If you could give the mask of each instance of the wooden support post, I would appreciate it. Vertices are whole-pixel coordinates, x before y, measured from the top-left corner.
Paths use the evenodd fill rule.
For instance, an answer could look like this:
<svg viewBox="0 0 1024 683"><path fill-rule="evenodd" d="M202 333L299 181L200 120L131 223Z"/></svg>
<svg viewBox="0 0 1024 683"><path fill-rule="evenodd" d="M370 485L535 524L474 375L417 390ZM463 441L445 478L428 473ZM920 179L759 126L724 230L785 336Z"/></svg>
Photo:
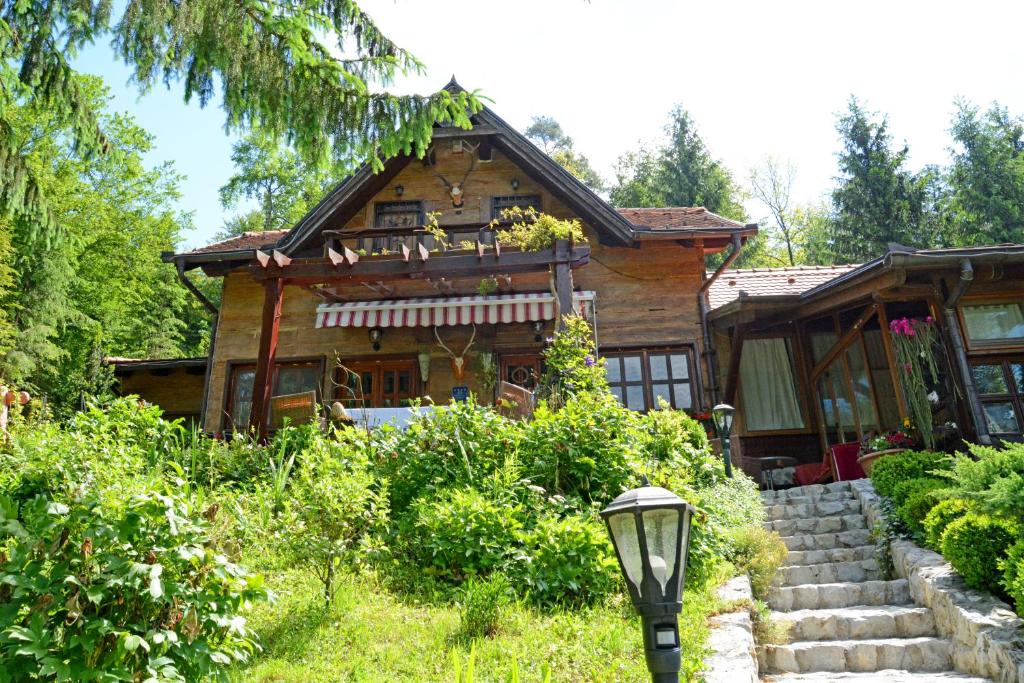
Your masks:
<svg viewBox="0 0 1024 683"><path fill-rule="evenodd" d="M893 386L901 423L909 416L902 382L895 351L889 328L889 323L884 302L878 300L878 316L882 339L890 374L890 379Z"/></svg>
<svg viewBox="0 0 1024 683"><path fill-rule="evenodd" d="M556 323L556 329L561 330L565 328L564 317L573 312L573 289L571 265L571 246L568 240L557 240L554 247L555 254L554 273L554 285L558 316Z"/></svg>
<svg viewBox="0 0 1024 683"><path fill-rule="evenodd" d="M729 362L729 366L727 372L723 401L728 405L735 406L736 397L738 385L740 366L742 351L746 334L746 326L742 324L738 324L734 329L732 340L730 347Z"/></svg>
<svg viewBox="0 0 1024 683"><path fill-rule="evenodd" d="M271 396L279 328L283 298L283 282L279 277L265 282L264 300L259 349L253 387L252 400L249 422L250 430L256 433L261 440L268 436L268 415Z"/></svg>
<svg viewBox="0 0 1024 683"><path fill-rule="evenodd" d="M865 309L853 324L828 351L812 370L810 380L815 383L820 376L832 363L842 353L856 340L861 333L861 329L878 311L879 303L872 303Z"/></svg>

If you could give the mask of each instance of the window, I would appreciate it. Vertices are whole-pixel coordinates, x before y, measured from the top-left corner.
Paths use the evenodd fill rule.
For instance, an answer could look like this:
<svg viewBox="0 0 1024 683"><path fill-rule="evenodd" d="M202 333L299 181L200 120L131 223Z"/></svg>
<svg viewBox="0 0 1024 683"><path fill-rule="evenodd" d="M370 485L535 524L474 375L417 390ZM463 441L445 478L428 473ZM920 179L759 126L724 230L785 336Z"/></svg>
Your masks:
<svg viewBox="0 0 1024 683"><path fill-rule="evenodd" d="M421 201L397 201L377 203L375 207L375 228L414 228L421 227L424 222Z"/></svg>
<svg viewBox="0 0 1024 683"><path fill-rule="evenodd" d="M964 305L962 308L965 325L969 339L973 342L989 343L1008 340L1015 340L1024 341L1024 304L1014 302L976 305Z"/></svg>
<svg viewBox="0 0 1024 683"><path fill-rule="evenodd" d="M528 208L533 208L539 211L541 208L541 197L538 195L512 195L508 196L500 196L492 197L492 218L499 220L503 219L502 212L513 207L517 207L524 210Z"/></svg>
<svg viewBox="0 0 1024 683"><path fill-rule="evenodd" d="M412 399L418 396L417 385L416 362L412 359L400 359L398 360L366 361L355 361L346 363L337 369L335 376L336 387L335 398L348 408L375 408L404 407L410 405Z"/></svg>
<svg viewBox="0 0 1024 683"><path fill-rule="evenodd" d="M536 389L537 382L542 374L542 363L539 354L518 354L514 355L503 355L500 360L500 380L523 387L532 391Z"/></svg>
<svg viewBox="0 0 1024 683"><path fill-rule="evenodd" d="M692 373L691 352L685 349L676 350L611 353L606 355L606 374L613 394L629 409L643 411L660 406L660 399L664 399L673 409L688 410L693 408L695 401Z"/></svg>
<svg viewBox="0 0 1024 683"><path fill-rule="evenodd" d="M246 429L249 423L253 394L253 390L256 368L255 364L240 364L231 366L227 405L227 429ZM275 364L275 371L271 396L281 396L316 391L319 398L320 383L322 368L320 361L308 362L284 362ZM273 424L272 415L269 423Z"/></svg>
<svg viewBox="0 0 1024 683"><path fill-rule="evenodd" d="M773 338L753 338L745 341L742 348L740 367L740 385L746 430L751 431L760 431L801 429L805 426L796 386L791 340L786 337Z"/></svg>
<svg viewBox="0 0 1024 683"><path fill-rule="evenodd" d="M1006 438L1019 439L1022 434L1024 423L1024 358L981 362L973 364L972 373L986 419L988 429L991 434Z"/></svg>

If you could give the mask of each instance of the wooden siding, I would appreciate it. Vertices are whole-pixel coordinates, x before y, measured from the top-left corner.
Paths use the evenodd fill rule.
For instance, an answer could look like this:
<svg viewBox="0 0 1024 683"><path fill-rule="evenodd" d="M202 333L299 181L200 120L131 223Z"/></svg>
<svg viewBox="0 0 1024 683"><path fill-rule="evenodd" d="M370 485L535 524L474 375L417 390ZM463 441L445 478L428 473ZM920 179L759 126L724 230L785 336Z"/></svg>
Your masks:
<svg viewBox="0 0 1024 683"><path fill-rule="evenodd" d="M190 372L183 368L177 368L168 372L144 370L121 371L117 373L119 391L121 395L137 395L147 402L159 406L168 416L200 416L205 375L203 367Z"/></svg>
<svg viewBox="0 0 1024 683"><path fill-rule="evenodd" d="M574 272L575 288L596 291L597 331L601 349L692 344L701 352L701 330L696 295L705 271L700 251L671 242L648 243L634 249L602 246L593 230L584 225L592 250L590 263ZM529 324L479 325L476 340L466 359L465 380L456 382L446 353L437 345L432 328L385 329L380 352L372 352L366 328L315 329L315 309L322 299L304 288L285 286L276 360L325 358L324 397L330 401L334 396L331 379L337 360L359 360L376 357L414 357L425 349L431 353L430 375L424 393L440 403L447 402L452 387L461 384L482 395L482 388L476 378L480 351L538 353L542 347ZM439 224L445 227L489 222L492 196L540 194L543 212L563 218L574 217L565 206L495 150L493 162L478 163L465 184L465 207L460 211L453 209L445 187L429 168L414 160L345 225L347 231L373 227L375 202L423 200L425 211L440 211ZM256 360L264 291L242 268L226 275L204 428L219 432L223 424L228 363ZM469 153L451 154L449 141L440 141L436 163L451 182L459 182L469 163ZM500 292L547 290L549 281L545 274L513 275L511 288L503 281ZM422 281L395 283L394 297L439 296L438 291ZM445 343L456 352L462 351L472 331L467 327L440 327ZM382 299L367 287L342 287L337 292L349 300ZM475 293L479 280L451 282L453 294ZM550 335L555 327L549 322L543 334ZM394 190L399 184L404 188L400 198ZM513 177L519 181L518 190L511 187Z"/></svg>

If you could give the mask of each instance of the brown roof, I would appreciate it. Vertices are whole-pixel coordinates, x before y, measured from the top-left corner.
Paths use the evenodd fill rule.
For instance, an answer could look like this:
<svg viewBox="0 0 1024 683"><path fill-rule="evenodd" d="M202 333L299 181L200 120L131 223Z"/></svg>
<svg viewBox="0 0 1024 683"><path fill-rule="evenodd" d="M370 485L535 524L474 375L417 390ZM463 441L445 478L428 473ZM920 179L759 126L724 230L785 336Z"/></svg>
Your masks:
<svg viewBox="0 0 1024 683"><path fill-rule="evenodd" d="M802 266L778 268L765 268L726 270L710 288L709 295L711 310L723 306L743 295L748 296L775 296L798 295L859 267L859 264L847 265L821 266Z"/></svg>
<svg viewBox="0 0 1024 683"><path fill-rule="evenodd" d="M272 230L263 232L246 232L239 236L194 249L187 253L196 254L203 253L226 252L244 250L250 250L274 245L288 230Z"/></svg>
<svg viewBox="0 0 1024 683"><path fill-rule="evenodd" d="M664 207L660 208L621 208L616 210L633 224L635 228L650 230L688 229L709 229L714 230L744 228L745 224L720 216L702 207Z"/></svg>

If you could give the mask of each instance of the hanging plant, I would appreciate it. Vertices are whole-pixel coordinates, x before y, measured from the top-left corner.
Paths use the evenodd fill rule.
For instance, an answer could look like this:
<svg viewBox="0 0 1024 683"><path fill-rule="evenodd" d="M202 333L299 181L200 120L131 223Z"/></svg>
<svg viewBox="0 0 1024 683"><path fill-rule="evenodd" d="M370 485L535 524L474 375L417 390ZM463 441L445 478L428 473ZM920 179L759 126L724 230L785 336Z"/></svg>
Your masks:
<svg viewBox="0 0 1024 683"><path fill-rule="evenodd" d="M902 367L901 379L911 418L920 433L926 449L933 450L935 445L933 430L931 394L936 392L929 392L926 372L932 384L938 383L938 370L933 351L937 338L936 326L933 318L929 316L922 320L903 318L890 321L890 331L894 344L898 361Z"/></svg>

